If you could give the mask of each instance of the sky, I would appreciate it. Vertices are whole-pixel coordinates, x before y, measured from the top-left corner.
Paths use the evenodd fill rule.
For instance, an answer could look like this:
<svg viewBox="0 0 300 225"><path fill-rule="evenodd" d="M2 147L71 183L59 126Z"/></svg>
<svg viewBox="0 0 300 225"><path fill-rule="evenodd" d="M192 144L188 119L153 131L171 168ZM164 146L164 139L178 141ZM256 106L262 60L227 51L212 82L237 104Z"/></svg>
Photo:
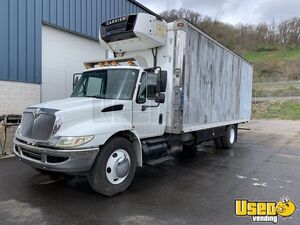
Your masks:
<svg viewBox="0 0 300 225"><path fill-rule="evenodd" d="M300 17L300 0L227 0L137 0L141 3L155 12L158 13L168 9L172 9L187 8L196 11L205 16L209 16L222 21L223 22L233 24L237 24L241 23L248 24L271 23L273 20L277 23L289 18L297 16Z"/></svg>

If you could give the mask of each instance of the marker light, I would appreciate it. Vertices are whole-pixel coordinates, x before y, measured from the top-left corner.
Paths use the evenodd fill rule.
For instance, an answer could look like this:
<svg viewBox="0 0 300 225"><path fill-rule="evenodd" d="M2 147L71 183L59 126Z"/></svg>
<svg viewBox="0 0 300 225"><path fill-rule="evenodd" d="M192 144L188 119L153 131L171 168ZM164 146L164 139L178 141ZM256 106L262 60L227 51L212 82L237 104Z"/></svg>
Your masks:
<svg viewBox="0 0 300 225"><path fill-rule="evenodd" d="M177 27L183 28L184 27L184 23L180 22L182 23L177 23Z"/></svg>
<svg viewBox="0 0 300 225"><path fill-rule="evenodd" d="M84 63L86 69L92 69L93 67L94 66L89 63Z"/></svg>
<svg viewBox="0 0 300 225"><path fill-rule="evenodd" d="M112 61L111 64L112 66L116 66L120 64L116 61Z"/></svg>
<svg viewBox="0 0 300 225"><path fill-rule="evenodd" d="M128 63L129 66L135 66L136 65L133 61L129 60Z"/></svg>

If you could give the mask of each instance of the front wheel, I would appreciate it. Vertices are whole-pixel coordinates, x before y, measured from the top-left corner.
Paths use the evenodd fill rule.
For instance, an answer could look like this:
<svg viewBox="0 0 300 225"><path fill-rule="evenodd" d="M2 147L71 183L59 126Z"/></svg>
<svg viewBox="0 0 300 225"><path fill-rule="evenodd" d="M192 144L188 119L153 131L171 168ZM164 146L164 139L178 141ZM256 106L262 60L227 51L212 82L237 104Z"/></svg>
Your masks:
<svg viewBox="0 0 300 225"><path fill-rule="evenodd" d="M112 196L127 189L133 179L135 173L136 167L136 156L132 146L131 142L124 138L120 137L116 137L111 140L101 149L91 170L88 176L88 180L93 190L100 194L107 196Z"/></svg>

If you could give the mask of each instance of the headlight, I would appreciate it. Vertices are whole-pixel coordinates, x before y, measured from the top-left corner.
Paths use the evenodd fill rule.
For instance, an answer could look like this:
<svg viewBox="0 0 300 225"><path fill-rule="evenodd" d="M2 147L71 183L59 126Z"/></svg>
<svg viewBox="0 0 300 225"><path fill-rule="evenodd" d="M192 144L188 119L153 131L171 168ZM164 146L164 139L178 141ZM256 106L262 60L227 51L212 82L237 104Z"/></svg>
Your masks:
<svg viewBox="0 0 300 225"><path fill-rule="evenodd" d="M56 145L56 147L76 147L84 144L89 142L90 141L95 137L93 136L84 136L80 137L61 137Z"/></svg>

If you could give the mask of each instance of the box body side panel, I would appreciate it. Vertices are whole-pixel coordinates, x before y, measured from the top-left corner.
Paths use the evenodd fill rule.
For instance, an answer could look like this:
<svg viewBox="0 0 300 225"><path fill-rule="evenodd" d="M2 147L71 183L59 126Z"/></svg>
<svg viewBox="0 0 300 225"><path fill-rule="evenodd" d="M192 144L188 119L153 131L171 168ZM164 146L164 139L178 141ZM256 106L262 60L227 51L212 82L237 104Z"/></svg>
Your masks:
<svg viewBox="0 0 300 225"><path fill-rule="evenodd" d="M184 94L182 120L182 128L184 132L212 127L218 125L218 126L227 125L231 123L237 123L249 121L251 114L252 76L252 66L228 50L219 45L208 37L195 29L191 26L187 25L186 30L185 69L183 82Z"/></svg>

